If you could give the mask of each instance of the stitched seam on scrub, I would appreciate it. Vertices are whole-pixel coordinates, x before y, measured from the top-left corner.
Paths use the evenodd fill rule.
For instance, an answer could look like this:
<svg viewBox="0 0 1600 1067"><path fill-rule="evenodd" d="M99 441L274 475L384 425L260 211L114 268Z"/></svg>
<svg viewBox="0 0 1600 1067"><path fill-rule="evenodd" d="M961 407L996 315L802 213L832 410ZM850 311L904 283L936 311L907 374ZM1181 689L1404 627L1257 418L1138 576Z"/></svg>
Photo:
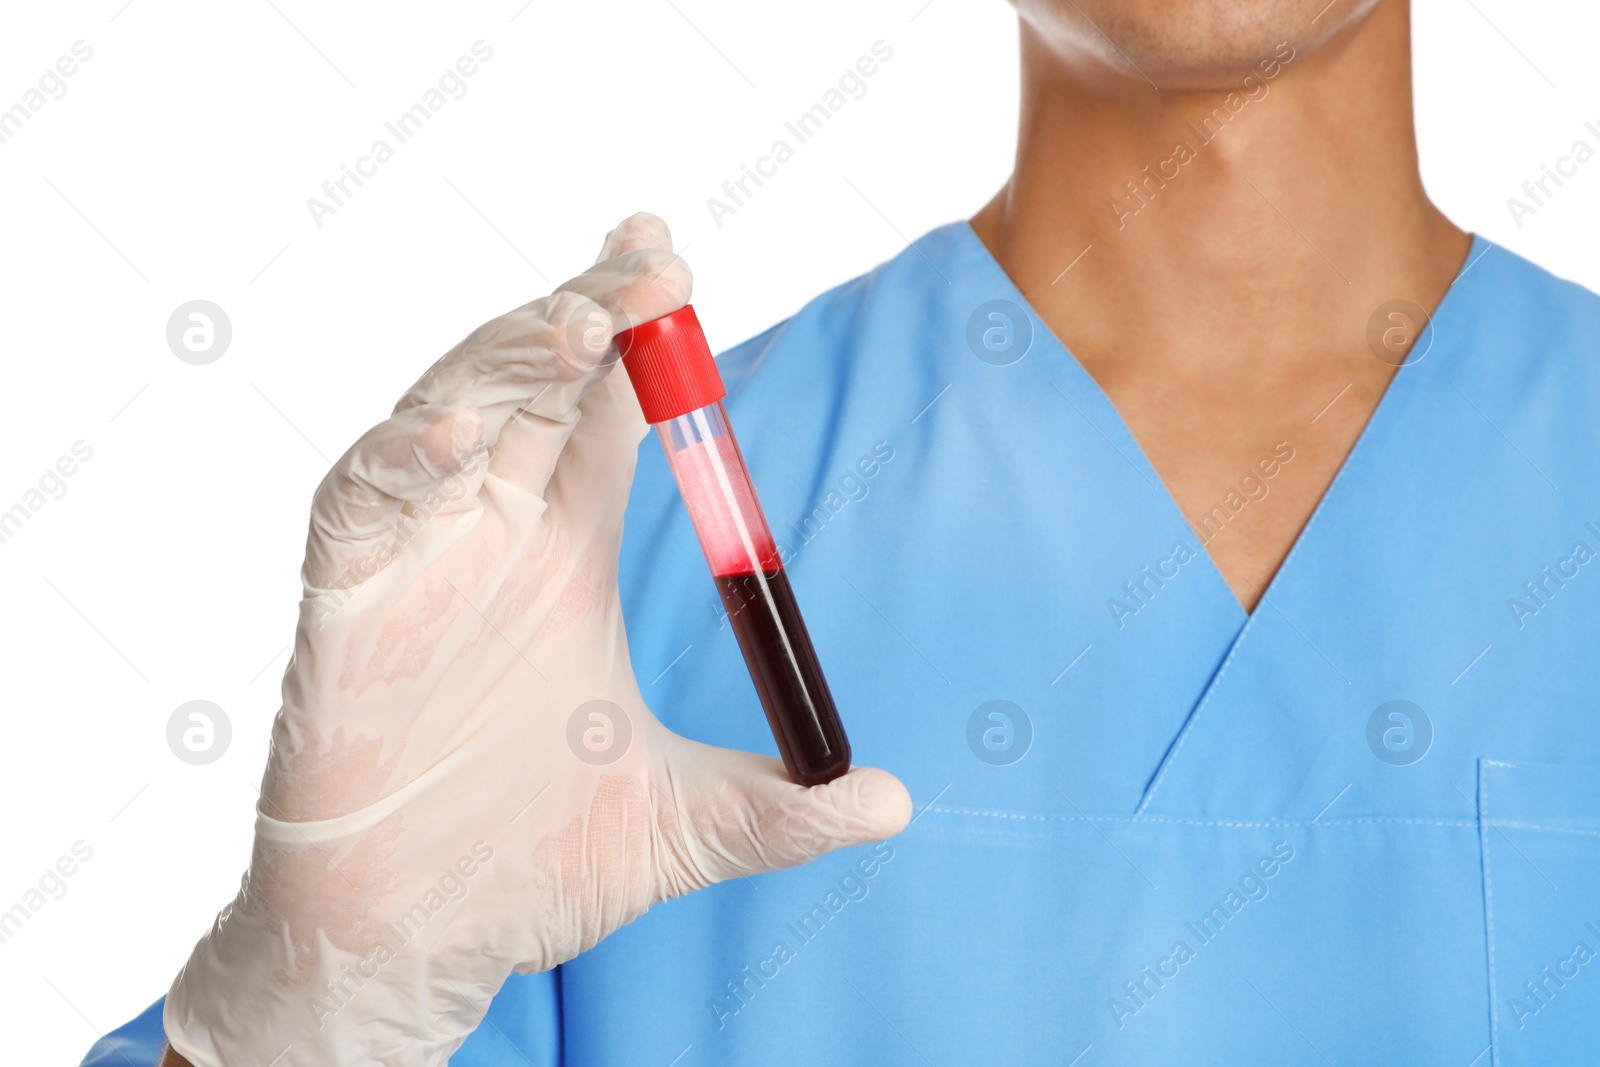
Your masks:
<svg viewBox="0 0 1600 1067"><path fill-rule="evenodd" d="M1491 862L1488 828L1491 824L1489 817L1489 776L1480 770L1482 776L1479 789L1480 794L1479 831L1483 868L1485 900L1485 922L1491 1034L1491 1064L1500 1064L1498 1001L1495 961L1495 941L1493 925ZM1484 761L1484 766L1513 766L1493 761Z"/></svg>
<svg viewBox="0 0 1600 1067"><path fill-rule="evenodd" d="M1417 817L1390 817L1372 816L1322 820L1221 820L1161 815L1080 815L1008 812L929 805L922 810L942 814L1030 822L1091 822L1170 824L1228 828L1258 829L1265 828L1305 828L1314 826L1397 825L1478 828L1478 821L1471 819L1429 819Z"/></svg>
<svg viewBox="0 0 1600 1067"><path fill-rule="evenodd" d="M1485 820L1483 825L1501 828L1507 828L1528 831L1576 835L1600 838L1600 831L1582 829L1566 827L1559 827L1528 823L1512 820Z"/></svg>

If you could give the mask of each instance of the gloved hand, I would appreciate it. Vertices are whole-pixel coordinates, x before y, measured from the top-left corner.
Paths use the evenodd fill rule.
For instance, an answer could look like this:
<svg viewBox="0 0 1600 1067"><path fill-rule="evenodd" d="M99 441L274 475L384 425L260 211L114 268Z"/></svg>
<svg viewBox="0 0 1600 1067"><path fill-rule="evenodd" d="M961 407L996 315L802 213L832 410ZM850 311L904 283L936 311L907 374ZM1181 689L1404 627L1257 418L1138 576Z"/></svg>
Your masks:
<svg viewBox="0 0 1600 1067"><path fill-rule="evenodd" d="M658 902L733 877L796 866L833 849L887 837L907 825L911 800L895 777L864 767L817 789L790 784L776 759L698 744L667 731L645 706L630 665L616 582L622 520L645 424L626 374L615 370L614 332L673 311L687 302L692 280L660 219L641 213L609 233L596 266L544 297L481 326L429 370L385 421L359 440L322 483L313 503L299 625L261 792L250 871L171 987L163 1021L173 1048L199 1067L443 1064L483 1017L490 1000L511 973L549 969L587 949Z"/></svg>

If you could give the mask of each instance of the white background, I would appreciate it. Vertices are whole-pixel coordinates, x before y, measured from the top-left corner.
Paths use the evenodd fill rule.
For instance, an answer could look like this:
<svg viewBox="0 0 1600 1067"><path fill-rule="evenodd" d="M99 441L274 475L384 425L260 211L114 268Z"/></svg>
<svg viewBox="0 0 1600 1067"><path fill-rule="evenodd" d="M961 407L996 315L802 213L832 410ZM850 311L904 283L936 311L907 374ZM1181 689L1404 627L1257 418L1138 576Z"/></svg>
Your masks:
<svg viewBox="0 0 1600 1067"><path fill-rule="evenodd" d="M1015 17L1001 0L819 0L799 6L706 0L317 5L304 0L96 0L88 3L11 5L0 39L0 108L9 107L79 39L95 54L0 152L0 427L0 512L17 502L77 440L94 455L0 552L4 681L0 789L0 911L11 906L80 839L94 855L0 952L0 1008L8 1063L75 1065L90 1042L158 997L246 866L256 786L293 624L308 499L327 467L433 359L474 326L587 266L609 226L640 207L667 217L697 276L697 305L719 350L767 327L821 291L900 251L906 240L981 206L1008 174L1016 102ZM1600 11L1577 0L1420 0L1416 15L1418 120L1427 186L1453 220L1592 288L1600 288L1600 159L1589 164L1539 213L1514 226L1505 199L1600 123ZM823 131L719 229L704 204L881 39L895 54ZM319 230L304 203L370 144L480 38L495 54L451 101ZM201 297L225 308L235 334L229 351L209 367L182 364L166 346L165 323L177 305ZM181 702L214 700L232 719L233 745L211 766L187 766L167 749L166 720Z"/></svg>

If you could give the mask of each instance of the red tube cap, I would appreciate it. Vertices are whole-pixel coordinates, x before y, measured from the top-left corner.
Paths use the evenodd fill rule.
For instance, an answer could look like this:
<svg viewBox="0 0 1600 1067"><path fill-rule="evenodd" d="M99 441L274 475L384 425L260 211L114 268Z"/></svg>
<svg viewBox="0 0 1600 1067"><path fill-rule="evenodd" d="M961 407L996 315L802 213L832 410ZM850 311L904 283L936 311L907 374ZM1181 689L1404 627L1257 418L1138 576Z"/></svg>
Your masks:
<svg viewBox="0 0 1600 1067"><path fill-rule="evenodd" d="M722 399L726 391L692 305L686 305L677 311L616 334L615 340L647 421L654 424L672 419Z"/></svg>

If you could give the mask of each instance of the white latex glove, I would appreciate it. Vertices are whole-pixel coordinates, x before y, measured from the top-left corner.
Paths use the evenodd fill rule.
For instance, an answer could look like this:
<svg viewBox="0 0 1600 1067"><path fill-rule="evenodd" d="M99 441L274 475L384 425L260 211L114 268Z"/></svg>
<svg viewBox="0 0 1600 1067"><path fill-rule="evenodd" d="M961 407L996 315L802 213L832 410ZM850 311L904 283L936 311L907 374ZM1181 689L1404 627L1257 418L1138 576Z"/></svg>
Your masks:
<svg viewBox="0 0 1600 1067"><path fill-rule="evenodd" d="M645 423L626 374L615 369L614 331L671 312L687 302L692 280L660 219L641 213L609 233L596 266L553 293L481 326L436 364L325 479L313 502L300 620L261 792L250 871L171 987L163 1019L171 1045L198 1067L442 1065L478 1023L508 975L550 968L584 951L658 902L733 877L796 866L831 850L891 836L907 825L911 804L903 785L885 772L862 768L810 790L788 782L778 759L702 745L671 733L647 709L631 669L615 579L623 516Z"/></svg>

